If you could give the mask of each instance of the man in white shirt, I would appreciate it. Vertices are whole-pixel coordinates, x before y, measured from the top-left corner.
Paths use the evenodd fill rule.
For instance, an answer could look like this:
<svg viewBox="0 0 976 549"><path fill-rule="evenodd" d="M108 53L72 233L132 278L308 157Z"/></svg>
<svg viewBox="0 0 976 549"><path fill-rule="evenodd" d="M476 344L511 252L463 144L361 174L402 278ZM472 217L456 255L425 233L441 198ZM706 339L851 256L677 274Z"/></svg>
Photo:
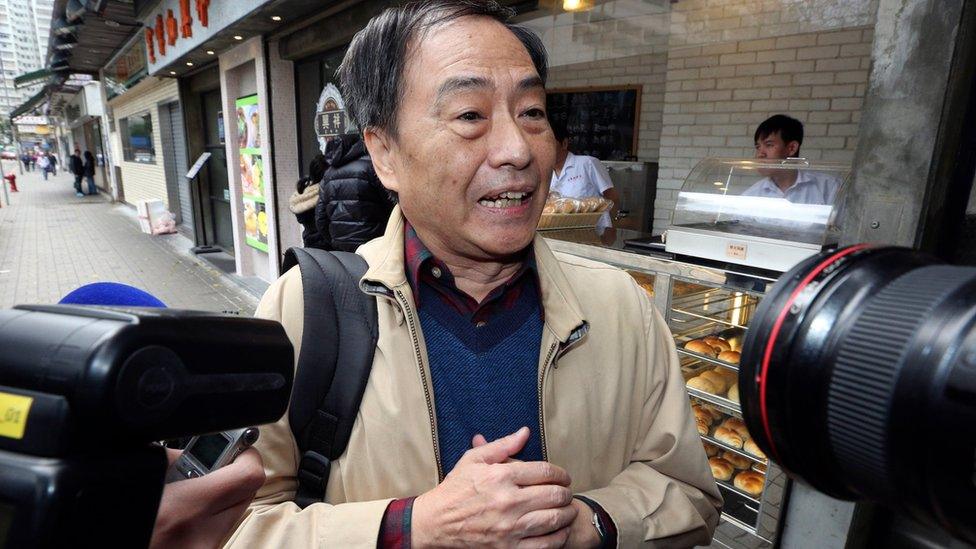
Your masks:
<svg viewBox="0 0 976 549"><path fill-rule="evenodd" d="M613 208L600 218L596 228L601 234L612 225L611 216L615 217L619 206L619 195L614 187L608 170L596 157L576 155L569 151L569 136L565 125L551 120L552 129L558 145L550 188L550 192L556 192L565 197L580 198L597 197L601 196L613 202Z"/></svg>
<svg viewBox="0 0 976 549"><path fill-rule="evenodd" d="M791 169L758 170L766 177L755 183L744 192L742 196L751 196L775 198L784 198L791 202L801 204L832 205L841 182L835 177L826 174L805 170ZM774 160L798 157L803 138L803 126L800 121L785 115L779 114L766 119L755 131L755 158Z"/></svg>

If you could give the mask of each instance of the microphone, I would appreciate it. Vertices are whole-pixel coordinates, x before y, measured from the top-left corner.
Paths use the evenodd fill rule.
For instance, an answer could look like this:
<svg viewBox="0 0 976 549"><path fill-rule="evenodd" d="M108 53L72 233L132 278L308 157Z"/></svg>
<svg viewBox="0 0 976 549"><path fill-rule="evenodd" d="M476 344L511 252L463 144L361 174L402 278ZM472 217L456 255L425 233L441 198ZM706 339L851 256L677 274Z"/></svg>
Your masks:
<svg viewBox="0 0 976 549"><path fill-rule="evenodd" d="M110 306L133 307L147 307L166 308L165 304L159 299L145 291L135 287L119 283L109 282L98 282L79 287L63 297L58 304L75 305Z"/></svg>

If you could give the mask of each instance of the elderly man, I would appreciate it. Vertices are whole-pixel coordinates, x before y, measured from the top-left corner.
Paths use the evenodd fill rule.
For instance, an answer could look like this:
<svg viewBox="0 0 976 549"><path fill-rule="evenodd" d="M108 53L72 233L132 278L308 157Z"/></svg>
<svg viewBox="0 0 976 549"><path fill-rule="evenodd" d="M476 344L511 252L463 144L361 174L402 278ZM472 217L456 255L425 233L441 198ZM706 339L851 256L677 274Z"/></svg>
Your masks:
<svg viewBox="0 0 976 549"><path fill-rule="evenodd" d="M287 417L265 428L257 445L268 479L228 544L245 547L512 546L524 547L685 546L708 542L718 521L720 498L694 425L671 335L646 294L626 273L603 264L553 253L536 233L557 148L545 113L546 56L540 41L529 32L505 23L510 13L492 2L434 0L386 10L354 37L339 72L346 102L361 129L379 179L400 197L384 235L357 250L370 266L360 286L377 297L379 335L370 376L345 454L332 463L324 501L301 509L293 502L299 458ZM300 274L293 268L272 285L259 305L258 316L280 320L298 350L303 337L303 294Z"/></svg>

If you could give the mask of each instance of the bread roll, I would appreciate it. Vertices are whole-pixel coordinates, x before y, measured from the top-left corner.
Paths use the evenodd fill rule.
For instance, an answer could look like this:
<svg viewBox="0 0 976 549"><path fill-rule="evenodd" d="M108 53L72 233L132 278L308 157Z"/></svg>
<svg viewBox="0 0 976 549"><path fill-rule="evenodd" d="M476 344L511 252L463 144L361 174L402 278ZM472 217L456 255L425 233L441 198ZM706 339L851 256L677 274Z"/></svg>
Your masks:
<svg viewBox="0 0 976 549"><path fill-rule="evenodd" d="M707 344L717 349L721 352L730 351L732 346L725 340L719 337L715 336L709 336L702 339Z"/></svg>
<svg viewBox="0 0 976 549"><path fill-rule="evenodd" d="M717 367L712 370L716 373L720 375L726 382L727 386L731 387L731 385L737 383L738 379L738 373L732 370L722 367Z"/></svg>
<svg viewBox="0 0 976 549"><path fill-rule="evenodd" d="M722 453L721 457L733 465L736 469L743 470L749 469L753 463L753 461L745 457L730 451L726 451Z"/></svg>
<svg viewBox="0 0 976 549"><path fill-rule="evenodd" d="M686 383L687 387L713 394L716 394L716 386L710 381L699 376L692 378Z"/></svg>
<svg viewBox="0 0 976 549"><path fill-rule="evenodd" d="M569 213L573 213L575 207L572 200L565 199L559 199L554 202L555 213L565 214Z"/></svg>
<svg viewBox="0 0 976 549"><path fill-rule="evenodd" d="M766 464L762 463L754 463L752 466L752 470L753 470L761 474L765 475L767 468Z"/></svg>
<svg viewBox="0 0 976 549"><path fill-rule="evenodd" d="M734 431L744 440L751 438L745 424L740 418L730 417L723 422L721 426Z"/></svg>
<svg viewBox="0 0 976 549"><path fill-rule="evenodd" d="M710 428L710 424L702 420L696 418L696 427L698 432L700 436L707 436L709 432Z"/></svg>
<svg viewBox="0 0 976 549"><path fill-rule="evenodd" d="M716 456L720 452L720 448L713 444L704 441L703 445L707 456L712 457Z"/></svg>
<svg viewBox="0 0 976 549"><path fill-rule="evenodd" d="M721 394L725 394L729 387L729 383L726 377L713 371L707 371L698 376L710 382L715 386L716 390L713 394L719 395Z"/></svg>
<svg viewBox="0 0 976 549"><path fill-rule="evenodd" d="M763 489L765 478L763 475L753 471L744 471L735 476L734 482L734 486L754 497L761 495ZM713 476L715 469L713 465Z"/></svg>
<svg viewBox="0 0 976 549"><path fill-rule="evenodd" d="M704 422L710 426L714 419L711 413L705 410L699 405L693 405L692 407L696 420L700 420Z"/></svg>
<svg viewBox="0 0 976 549"><path fill-rule="evenodd" d="M744 451L758 458L762 459L766 459L766 456L754 441L750 438L749 440L745 441L744 448L743 446Z"/></svg>
<svg viewBox="0 0 976 549"><path fill-rule="evenodd" d="M713 477L718 480L726 481L730 480L734 471L734 468L731 463L721 458L713 457L708 460ZM760 492L761 490L761 484L760 486Z"/></svg>
<svg viewBox="0 0 976 549"><path fill-rule="evenodd" d="M713 347L701 340L693 340L688 342L684 346L684 348L690 351L709 356L714 357L718 354Z"/></svg>
<svg viewBox="0 0 976 549"><path fill-rule="evenodd" d="M736 351L729 350L721 352L718 356L718 359L728 363L738 365L741 358L741 354Z"/></svg>
<svg viewBox="0 0 976 549"><path fill-rule="evenodd" d="M743 448L743 438L734 430L724 427L718 427L712 436L717 440L735 448Z"/></svg>
<svg viewBox="0 0 976 549"><path fill-rule="evenodd" d="M606 211L612 207L613 203L612 201L604 199L600 199L600 203L595 211L602 212Z"/></svg>
<svg viewBox="0 0 976 549"><path fill-rule="evenodd" d="M708 404L701 404L700 407L705 411L711 414L713 422L725 417L725 414L716 408L712 405Z"/></svg>
<svg viewBox="0 0 976 549"><path fill-rule="evenodd" d="M738 384L734 383L730 388L727 395L727 398L732 401L738 403L740 402L739 395Z"/></svg>

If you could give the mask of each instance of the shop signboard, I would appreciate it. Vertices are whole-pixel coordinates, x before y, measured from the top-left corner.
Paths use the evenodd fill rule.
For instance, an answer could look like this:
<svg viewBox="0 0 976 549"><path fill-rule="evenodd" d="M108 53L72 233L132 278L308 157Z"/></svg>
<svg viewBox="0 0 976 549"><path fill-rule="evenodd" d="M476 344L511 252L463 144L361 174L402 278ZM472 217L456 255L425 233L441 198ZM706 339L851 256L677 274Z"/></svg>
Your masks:
<svg viewBox="0 0 976 549"><path fill-rule="evenodd" d="M263 159L261 152L260 130L261 126L258 97L256 94L236 99L236 117L241 183L246 244L264 252L268 252L268 216L265 204Z"/></svg>
<svg viewBox="0 0 976 549"><path fill-rule="evenodd" d="M328 141L340 135L354 131L356 127L354 121L348 117L344 102L338 89L334 83L329 82L323 89L317 104L314 126L320 147L320 151L324 153Z"/></svg>
<svg viewBox="0 0 976 549"><path fill-rule="evenodd" d="M144 48L149 75L155 75L179 58L195 49L225 29L267 3L267 0L244 0L222 1L198 0L162 0L155 9L150 10L142 20L143 32L142 41Z"/></svg>
<svg viewBox="0 0 976 549"><path fill-rule="evenodd" d="M144 78L147 74L146 43L137 36L124 52L113 60L104 70L104 77L107 99L111 99L125 92Z"/></svg>

